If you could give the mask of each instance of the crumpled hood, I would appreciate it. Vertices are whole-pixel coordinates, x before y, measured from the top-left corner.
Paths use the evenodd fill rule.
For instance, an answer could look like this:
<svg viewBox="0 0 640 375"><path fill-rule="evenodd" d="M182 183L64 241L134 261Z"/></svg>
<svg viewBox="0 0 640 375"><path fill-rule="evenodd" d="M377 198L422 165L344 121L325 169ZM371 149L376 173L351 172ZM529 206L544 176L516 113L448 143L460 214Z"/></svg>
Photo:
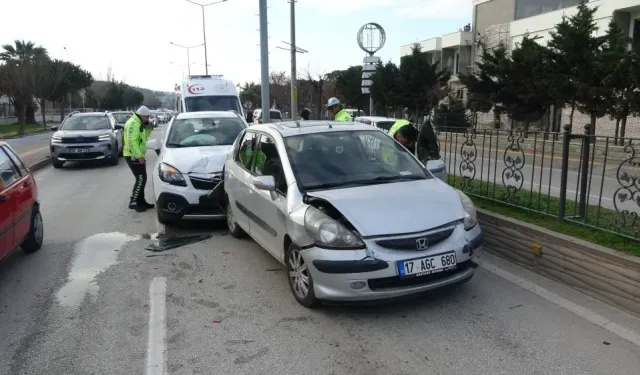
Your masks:
<svg viewBox="0 0 640 375"><path fill-rule="evenodd" d="M328 190L306 193L310 196L321 198L329 202L345 216L362 236L370 236L416 232L423 231L446 224L464 218L464 210L459 196L452 187L436 179L380 184L370 186Z"/></svg>
<svg viewBox="0 0 640 375"><path fill-rule="evenodd" d="M164 148L162 155L162 162L166 163L176 168L183 174L202 174L207 175L213 173L218 173L222 171L227 154L232 150L232 145L224 146L192 147L178 148Z"/></svg>
<svg viewBox="0 0 640 375"><path fill-rule="evenodd" d="M106 134L110 134L112 132L107 129L103 129L99 130L61 130L54 133L54 136L61 137L95 137Z"/></svg>

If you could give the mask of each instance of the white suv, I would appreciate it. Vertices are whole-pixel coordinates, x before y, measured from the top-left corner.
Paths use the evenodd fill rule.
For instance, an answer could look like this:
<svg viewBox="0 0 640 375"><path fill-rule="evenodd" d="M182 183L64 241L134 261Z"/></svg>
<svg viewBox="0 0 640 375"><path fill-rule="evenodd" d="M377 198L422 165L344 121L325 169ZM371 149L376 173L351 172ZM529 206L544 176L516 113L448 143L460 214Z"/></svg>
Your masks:
<svg viewBox="0 0 640 375"><path fill-rule="evenodd" d="M157 210L158 220L165 224L182 219L225 219L225 213L220 204L224 196L222 182L225 159L238 135L248 127L246 121L236 113L228 111L217 111L215 112L188 112L177 115L170 123L160 144L155 138L148 142L148 148L155 149L159 157L154 169L152 178Z"/></svg>

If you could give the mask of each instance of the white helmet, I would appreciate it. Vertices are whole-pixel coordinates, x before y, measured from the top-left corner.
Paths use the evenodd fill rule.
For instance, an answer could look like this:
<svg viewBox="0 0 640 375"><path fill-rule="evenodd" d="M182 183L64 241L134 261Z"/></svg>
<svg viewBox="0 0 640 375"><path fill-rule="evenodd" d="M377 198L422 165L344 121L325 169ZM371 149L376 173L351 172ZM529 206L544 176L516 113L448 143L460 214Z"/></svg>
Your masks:
<svg viewBox="0 0 640 375"><path fill-rule="evenodd" d="M331 97L328 101L327 106L327 108L330 108L336 105L339 105L340 103L339 99L335 97Z"/></svg>
<svg viewBox="0 0 640 375"><path fill-rule="evenodd" d="M141 116L149 116L151 115L151 111L147 107L143 105L137 109L135 113Z"/></svg>

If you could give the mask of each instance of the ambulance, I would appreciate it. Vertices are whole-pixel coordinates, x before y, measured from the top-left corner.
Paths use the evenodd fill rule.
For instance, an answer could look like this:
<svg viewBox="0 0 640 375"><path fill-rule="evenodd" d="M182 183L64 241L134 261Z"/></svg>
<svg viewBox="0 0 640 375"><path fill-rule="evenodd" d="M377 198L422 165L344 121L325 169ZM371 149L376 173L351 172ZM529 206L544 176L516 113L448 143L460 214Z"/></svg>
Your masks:
<svg viewBox="0 0 640 375"><path fill-rule="evenodd" d="M185 112L220 111L234 111L244 118L243 108L240 101L238 90L231 80L224 79L223 75L192 75L183 81L182 85L176 88L176 111L180 113Z"/></svg>

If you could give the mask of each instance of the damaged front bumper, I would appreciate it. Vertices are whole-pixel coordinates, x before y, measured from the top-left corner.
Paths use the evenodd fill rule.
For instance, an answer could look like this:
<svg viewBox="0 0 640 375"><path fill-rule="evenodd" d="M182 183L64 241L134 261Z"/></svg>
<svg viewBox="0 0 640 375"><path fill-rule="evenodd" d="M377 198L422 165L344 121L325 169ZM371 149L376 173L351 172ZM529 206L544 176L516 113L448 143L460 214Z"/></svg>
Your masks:
<svg viewBox="0 0 640 375"><path fill-rule="evenodd" d="M364 240L368 249L358 250L331 250L314 247L306 249L301 252L313 278L315 295L318 298L330 301L363 301L401 297L467 281L473 276L478 266L478 260L482 254L482 230L478 225L466 232L461 224L456 226L451 235L445 240L434 245L423 251L409 250L397 250L381 247L378 243L380 239ZM416 277L405 277L399 275L397 263L410 259L435 256L455 252L457 263L453 269ZM393 239L404 239L399 236Z"/></svg>

